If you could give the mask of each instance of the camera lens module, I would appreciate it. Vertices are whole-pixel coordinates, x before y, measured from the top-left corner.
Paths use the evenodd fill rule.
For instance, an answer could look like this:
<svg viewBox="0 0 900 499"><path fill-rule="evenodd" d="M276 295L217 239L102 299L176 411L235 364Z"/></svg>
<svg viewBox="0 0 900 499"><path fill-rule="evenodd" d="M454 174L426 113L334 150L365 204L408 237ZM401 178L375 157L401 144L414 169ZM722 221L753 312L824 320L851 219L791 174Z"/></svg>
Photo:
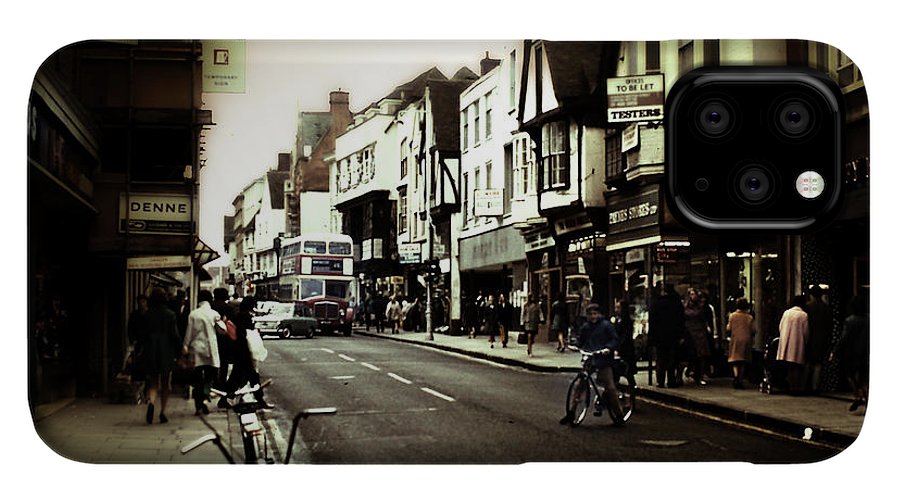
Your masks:
<svg viewBox="0 0 900 499"><path fill-rule="evenodd" d="M735 185L735 190L740 200L744 203L751 205L759 205L764 203L770 199L774 191L774 182L773 177L767 169L760 165L749 165L740 170L736 176Z"/></svg>
<svg viewBox="0 0 900 499"><path fill-rule="evenodd" d="M734 118L734 114L731 107L724 101L720 99L712 99L702 103L697 109L696 123L699 130L702 134L709 138L717 138L725 136L732 128Z"/></svg>
<svg viewBox="0 0 900 499"><path fill-rule="evenodd" d="M815 124L815 115L812 107L800 100L793 99L786 102L779 106L776 115L776 121L777 129L785 136L789 138L800 138L806 136L813 128Z"/></svg>

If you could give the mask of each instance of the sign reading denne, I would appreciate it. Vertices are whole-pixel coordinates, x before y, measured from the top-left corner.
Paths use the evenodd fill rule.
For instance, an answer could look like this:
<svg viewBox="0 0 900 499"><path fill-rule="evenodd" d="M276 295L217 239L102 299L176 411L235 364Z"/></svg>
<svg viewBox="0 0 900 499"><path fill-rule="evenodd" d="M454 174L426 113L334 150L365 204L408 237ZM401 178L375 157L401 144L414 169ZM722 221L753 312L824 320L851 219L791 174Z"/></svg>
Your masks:
<svg viewBox="0 0 900 499"><path fill-rule="evenodd" d="M186 235L191 233L192 216L191 211L191 199L189 195L171 194L155 194L133 193L129 196L122 192L120 196L119 211L119 232L125 232L145 234Z"/></svg>
<svg viewBox="0 0 900 499"><path fill-rule="evenodd" d="M663 119L664 95L664 75L640 75L636 76L617 77L607 79L608 115L608 121L612 123L621 122L658 121Z"/></svg>

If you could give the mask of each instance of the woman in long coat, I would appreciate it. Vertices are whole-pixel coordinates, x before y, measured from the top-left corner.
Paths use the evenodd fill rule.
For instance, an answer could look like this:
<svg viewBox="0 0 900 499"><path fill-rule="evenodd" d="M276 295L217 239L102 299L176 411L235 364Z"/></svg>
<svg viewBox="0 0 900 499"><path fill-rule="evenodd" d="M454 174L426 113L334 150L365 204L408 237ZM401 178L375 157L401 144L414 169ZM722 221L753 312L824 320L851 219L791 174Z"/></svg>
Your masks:
<svg viewBox="0 0 900 499"><path fill-rule="evenodd" d="M734 377L733 384L735 389L742 389L745 366L752 360L752 340L754 335L753 324L753 317L749 312L749 304L745 298L739 298L736 303L736 311L729 316L726 332L730 334L728 361L732 366Z"/></svg>
<svg viewBox="0 0 900 499"><path fill-rule="evenodd" d="M165 424L168 420L165 415L169 392L170 375L181 347L181 338L178 330L176 314L167 306L166 292L160 288L153 288L149 298L149 307L144 317L145 335L140 348L141 354L139 361L143 370L146 374L148 405L146 415L146 420L148 424L152 423L155 407L154 403L158 392L160 400L159 422Z"/></svg>
<svg viewBox="0 0 900 499"><path fill-rule="evenodd" d="M206 290L201 290L198 294L199 306L188 315L188 323L183 342L183 353L192 355L194 360L193 385L193 396L195 403L195 414L209 414L208 409L205 404L210 392L210 387L221 365L219 351L217 334L215 328L216 323L221 320L220 314L210 306L213 300L212 294Z"/></svg>
<svg viewBox="0 0 900 499"><path fill-rule="evenodd" d="M706 373L707 361L711 353L709 342L710 338L710 332L709 315L699 293L691 287L688 292L688 299L684 306L685 327L693 347L692 356L695 383L699 385L707 383L703 379Z"/></svg>
<svg viewBox="0 0 900 499"><path fill-rule="evenodd" d="M776 359L788 363L787 378L789 390L795 393L801 391L803 368L806 361L806 346L809 334L808 315L802 308L806 300L801 294L793 298L791 307L783 313L779 328L779 341Z"/></svg>

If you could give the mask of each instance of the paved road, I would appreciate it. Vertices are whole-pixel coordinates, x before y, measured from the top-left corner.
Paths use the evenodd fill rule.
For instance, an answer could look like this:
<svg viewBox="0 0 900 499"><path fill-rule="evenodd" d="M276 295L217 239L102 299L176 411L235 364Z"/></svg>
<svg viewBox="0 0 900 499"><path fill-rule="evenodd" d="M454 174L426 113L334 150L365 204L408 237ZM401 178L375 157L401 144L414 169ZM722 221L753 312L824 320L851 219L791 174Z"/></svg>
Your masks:
<svg viewBox="0 0 900 499"><path fill-rule="evenodd" d="M310 419L301 423L300 440L293 450L292 462L363 464L472 464L542 462L656 461L745 461L763 463L794 463L815 462L834 455L835 450L726 425L639 400L637 412L625 428L612 427L608 418L590 417L577 429L558 424L571 374L536 373L377 338L324 336L311 339L266 340L270 353L261 373L276 380L266 393L279 407L268 414L280 450L284 449L293 414L306 407L336 406L338 415Z"/></svg>

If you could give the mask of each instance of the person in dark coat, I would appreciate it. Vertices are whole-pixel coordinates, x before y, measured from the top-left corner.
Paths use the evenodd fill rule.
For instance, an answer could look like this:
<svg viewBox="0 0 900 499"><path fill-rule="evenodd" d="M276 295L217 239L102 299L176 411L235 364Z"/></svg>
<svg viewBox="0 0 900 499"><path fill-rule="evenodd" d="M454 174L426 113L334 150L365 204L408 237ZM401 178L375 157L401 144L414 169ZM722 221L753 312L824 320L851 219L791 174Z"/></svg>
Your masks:
<svg viewBox="0 0 900 499"><path fill-rule="evenodd" d="M809 293L810 297L809 301L804 308L808 314L809 334L807 349L806 380L806 388L813 393L817 393L819 389L822 367L829 353L833 326L831 308L823 299L824 290L820 286L816 285L811 288Z"/></svg>
<svg viewBox="0 0 900 499"><path fill-rule="evenodd" d="M493 295L489 295L487 298L486 303L483 309L482 318L483 322L482 327L486 335L488 335L489 339L490 348L494 348L495 337L499 330L499 314Z"/></svg>
<svg viewBox="0 0 900 499"><path fill-rule="evenodd" d="M181 349L181 337L178 330L176 315L167 305L166 294L162 288L153 288L149 298L149 306L145 316L146 334L143 343L140 347L141 353L140 359L142 371L146 374L148 407L146 414L146 423L151 424L153 420L156 398L159 393L159 422L165 424L168 420L165 414L169 393L171 372Z"/></svg>
<svg viewBox="0 0 900 499"><path fill-rule="evenodd" d="M463 320L464 328L469 338L473 338L476 336L478 327L478 312L475 300L469 298L464 299Z"/></svg>
<svg viewBox="0 0 900 499"><path fill-rule="evenodd" d="M233 353L235 341L230 338L223 329L217 327L217 345L219 356L220 365L218 371L215 386L220 389L225 389L230 366L233 364ZM210 307L220 315L222 323L227 320L233 321L238 311L229 305L229 296L226 288L217 288L213 290L213 300Z"/></svg>
<svg viewBox="0 0 900 499"><path fill-rule="evenodd" d="M634 330L634 323L630 311L630 305L625 301L621 300L617 300L614 306L613 323L620 341L618 350L621 358L627 363L629 374L634 375L637 371L637 363L633 332Z"/></svg>
<svg viewBox="0 0 900 499"><path fill-rule="evenodd" d="M252 386L261 384L260 376L255 366L247 341L247 330L255 328L252 321L253 311L256 305L256 299L251 296L245 296L240 304L239 309L234 321L237 331L237 340L234 344L233 357L234 366L226 384L226 392L230 395L248 383ZM275 406L264 400L264 393L261 387L253 393L259 407L270 409ZM219 406L224 406L224 401L220 399Z"/></svg>
<svg viewBox="0 0 900 499"><path fill-rule="evenodd" d="M505 294L500 293L498 297L497 309L498 311L498 321L500 336L500 340L503 348L507 348L509 332L511 326L512 308L506 299Z"/></svg>
<svg viewBox="0 0 900 499"><path fill-rule="evenodd" d="M842 334L830 356L831 360L838 359L842 371L854 392L855 398L849 409L851 413L867 403L868 393L870 338L870 326L867 303L861 296L854 296L850 303L850 315L844 320Z"/></svg>
<svg viewBox="0 0 900 499"><path fill-rule="evenodd" d="M657 387L665 387L674 388L681 385L682 381L676 377L676 354L679 347L684 345L685 339L685 329L684 308L672 284L666 284L663 289L660 297L651 305L649 310L648 339L649 345L655 347L657 360Z"/></svg>
<svg viewBox="0 0 900 499"><path fill-rule="evenodd" d="M557 294L556 299L552 304L550 310L551 335L555 333L558 341L557 351L561 353L565 352L567 348L566 343L566 337L568 333L569 325L569 316L568 305L565 298L565 294L561 292Z"/></svg>

